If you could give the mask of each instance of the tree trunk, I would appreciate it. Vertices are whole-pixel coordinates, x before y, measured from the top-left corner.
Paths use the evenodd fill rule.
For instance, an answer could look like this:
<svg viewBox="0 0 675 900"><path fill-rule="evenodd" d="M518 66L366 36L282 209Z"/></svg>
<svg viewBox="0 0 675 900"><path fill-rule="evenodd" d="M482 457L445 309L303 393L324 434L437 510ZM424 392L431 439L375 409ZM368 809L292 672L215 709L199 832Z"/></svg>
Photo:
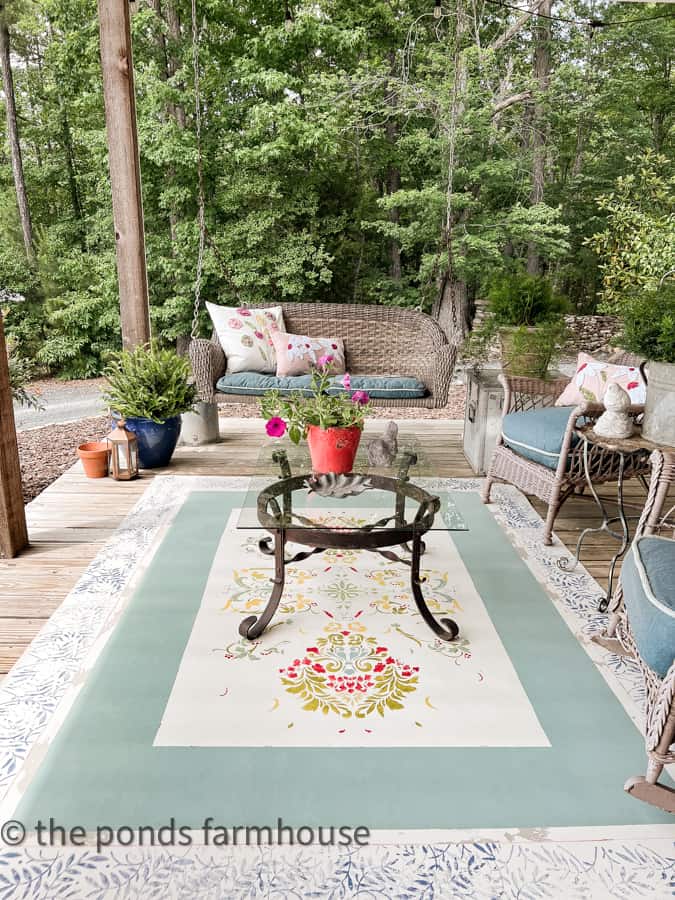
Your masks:
<svg viewBox="0 0 675 900"><path fill-rule="evenodd" d="M544 198L546 156L548 140L543 99L549 83L551 60L550 48L551 34L551 20L543 17L551 14L552 0L543 0L535 29L534 76L537 82L537 93L533 114L533 148L531 204L535 205L542 202ZM533 241L528 243L527 270L530 275L540 275L542 271L542 264L537 246Z"/></svg>
<svg viewBox="0 0 675 900"><path fill-rule="evenodd" d="M458 346L462 344L471 327L470 305L468 287L465 281L458 279L452 279L448 274L442 279L438 297L431 314L436 319L448 338L451 344Z"/></svg>
<svg viewBox="0 0 675 900"><path fill-rule="evenodd" d="M390 275L395 281L400 281L402 274L401 249L400 244L397 238L390 239ZM395 166L390 166L388 173L388 183L387 188L390 195L396 193L400 188L401 182L399 169ZM398 225L400 222L400 210L398 206L393 206L389 212L389 218L392 223ZM394 125L390 132L390 126L394 123L389 123L387 130L389 140L394 144L396 139L396 130Z"/></svg>
<svg viewBox="0 0 675 900"><path fill-rule="evenodd" d="M173 47L168 46L161 25L158 31L157 42L159 54L160 76L166 83L178 71L178 63L174 50L177 43L181 40L182 36L179 18L172 3L167 1L164 5L164 13L160 0L148 0L149 4L161 22L166 21ZM166 115L173 118L179 128L184 130L186 123L185 110L180 104L167 103ZM169 224L172 247L172 251L175 256L175 247L177 239L177 228L178 218L176 210L172 208L169 212ZM171 163L167 171L167 179L170 184L175 180L175 168Z"/></svg>
<svg viewBox="0 0 675 900"><path fill-rule="evenodd" d="M397 95L392 90L387 99L387 103L391 110L386 127L386 137L391 149L391 153L394 155L398 136L398 126L395 118L397 103ZM396 281L400 281L402 273L400 242L393 236L390 241L390 276ZM396 193L400 188L401 183L400 172L396 164L389 165L387 176L387 190L389 195ZM397 226L400 222L400 209L396 206L389 209L389 220ZM396 55L394 51L389 51L389 59L392 77L396 73Z"/></svg>
<svg viewBox="0 0 675 900"><path fill-rule="evenodd" d="M443 328L450 343L457 346L462 344L470 327L470 315L468 289L466 282L457 275L457 260L458 252L454 244L453 230L458 221L453 209L454 184L456 149L459 124L465 109L465 98L468 80L468 68L462 49L462 40L468 28L468 22L462 3L458 0L456 7L456 30L453 90L448 127L448 155L446 193L446 216L443 228L443 241L447 254L447 272L439 281L437 297L432 309L432 314Z"/></svg>
<svg viewBox="0 0 675 900"><path fill-rule="evenodd" d="M0 66L5 97L8 139L10 146L11 160L17 203L26 253L30 265L34 266L36 262L33 238L32 223L25 182L21 149L19 138L15 97L10 55L10 37L9 30L4 18L5 3L0 2Z"/></svg>

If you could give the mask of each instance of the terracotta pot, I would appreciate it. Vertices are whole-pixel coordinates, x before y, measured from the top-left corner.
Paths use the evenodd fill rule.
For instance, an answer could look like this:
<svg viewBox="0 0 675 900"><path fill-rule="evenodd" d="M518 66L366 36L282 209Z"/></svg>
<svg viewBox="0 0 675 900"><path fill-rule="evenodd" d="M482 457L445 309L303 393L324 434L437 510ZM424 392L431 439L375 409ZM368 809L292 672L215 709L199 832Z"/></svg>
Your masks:
<svg viewBox="0 0 675 900"><path fill-rule="evenodd" d="M89 478L100 478L108 475L110 452L109 444L105 441L98 442L88 442L80 445L77 450L78 455L82 462L85 474Z"/></svg>
<svg viewBox="0 0 675 900"><path fill-rule="evenodd" d="M310 452L313 472L317 474L333 473L338 474L346 474L352 471L361 436L361 429L356 426L345 428L336 427L325 429L315 426L308 426L307 440Z"/></svg>

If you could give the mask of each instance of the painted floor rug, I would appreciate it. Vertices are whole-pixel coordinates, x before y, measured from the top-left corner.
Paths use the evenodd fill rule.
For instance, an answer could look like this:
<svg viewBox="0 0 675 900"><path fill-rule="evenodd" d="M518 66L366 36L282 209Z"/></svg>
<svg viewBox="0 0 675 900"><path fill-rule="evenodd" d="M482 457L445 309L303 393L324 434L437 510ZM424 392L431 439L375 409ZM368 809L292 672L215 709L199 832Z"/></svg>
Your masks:
<svg viewBox="0 0 675 900"><path fill-rule="evenodd" d="M424 594L435 616L449 615L460 626L460 638L451 644L437 640L421 619L410 596L407 568L366 551L329 551L289 567L282 602L270 629L254 643L238 637L239 621L262 610L269 595L272 561L258 551L259 532L237 528L247 479L166 477L154 479L140 503L0 687L0 897L302 896L325 897L667 897L675 893L675 829L671 818L624 795L623 781L644 769L643 743L638 730L643 689L635 665L589 642L606 619L596 612L599 588L582 568L567 574L555 564L565 548L541 546L542 522L521 494L503 486L491 508L481 505L476 480L425 481L468 525L467 531L430 531L423 560ZM343 515L361 521L379 515L363 502Z"/></svg>

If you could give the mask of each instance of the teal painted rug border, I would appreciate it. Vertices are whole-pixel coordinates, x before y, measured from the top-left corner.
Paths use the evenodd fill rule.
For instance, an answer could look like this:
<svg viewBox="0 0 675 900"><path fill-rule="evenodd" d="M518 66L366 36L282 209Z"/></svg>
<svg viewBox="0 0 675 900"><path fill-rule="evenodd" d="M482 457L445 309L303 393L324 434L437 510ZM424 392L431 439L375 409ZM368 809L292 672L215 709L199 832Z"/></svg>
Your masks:
<svg viewBox="0 0 675 900"><path fill-rule="evenodd" d="M672 823L670 818L629 798L620 790L625 777L644 768L643 742L632 722L496 521L473 493L452 494L472 530L452 535L553 747L538 749L396 749L155 748L151 747L198 606L215 550L232 507L241 501L241 492L196 492L188 496L21 802L17 817L27 823L52 816L60 823L94 828L97 824L162 825L173 815L183 824L198 827L207 815L232 824L264 824L281 816L287 824L356 823L379 829L530 827Z"/></svg>

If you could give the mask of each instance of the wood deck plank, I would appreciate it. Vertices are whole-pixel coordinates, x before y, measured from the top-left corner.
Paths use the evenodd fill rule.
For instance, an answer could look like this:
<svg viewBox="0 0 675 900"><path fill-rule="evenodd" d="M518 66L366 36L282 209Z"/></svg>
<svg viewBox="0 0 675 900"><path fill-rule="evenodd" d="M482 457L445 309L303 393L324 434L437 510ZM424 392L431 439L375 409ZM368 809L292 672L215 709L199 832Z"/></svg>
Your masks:
<svg viewBox="0 0 675 900"><path fill-rule="evenodd" d="M0 560L0 679L21 655L47 619L64 599L104 544L142 496L156 474L191 475L252 475L255 459L265 437L260 419L221 420L222 442L210 446L179 448L169 469L143 473L139 480L120 484L110 479L87 480L78 463L51 485L26 508L31 545L18 559ZM462 452L462 422L425 419L422 423L406 420L399 424L402 436L415 434L436 474L448 477L474 477ZM556 534L573 551L580 529L599 522L596 506L583 499L571 498L565 506L556 524ZM610 559L617 545L607 534L588 536L581 561L603 587ZM641 504L645 496L639 485L632 482L627 485L626 498ZM384 419L368 422L366 434L378 433L385 425ZM534 505L540 515L545 515L546 507L535 499ZM603 494L612 497L612 485L603 487Z"/></svg>

